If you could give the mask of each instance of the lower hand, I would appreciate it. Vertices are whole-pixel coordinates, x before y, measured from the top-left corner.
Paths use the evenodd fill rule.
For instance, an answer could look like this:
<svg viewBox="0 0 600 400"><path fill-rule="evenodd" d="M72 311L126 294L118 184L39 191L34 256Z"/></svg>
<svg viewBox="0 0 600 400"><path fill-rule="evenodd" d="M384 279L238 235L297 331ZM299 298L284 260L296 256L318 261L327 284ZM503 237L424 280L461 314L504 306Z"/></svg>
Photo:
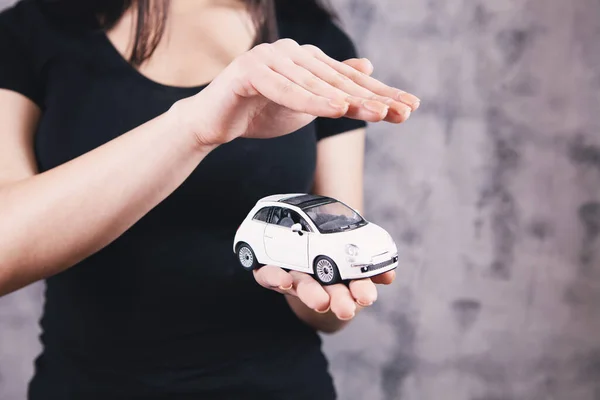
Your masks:
<svg viewBox="0 0 600 400"><path fill-rule="evenodd" d="M370 306L376 301L378 296L376 284L391 284L395 278L395 271L391 271L369 278L350 281L349 285L339 284L323 286L319 283L309 274L296 271L287 271L275 266L267 265L253 271L257 283L266 288L296 298L309 309L320 314L330 312L341 321L347 321L352 319L360 309Z"/></svg>

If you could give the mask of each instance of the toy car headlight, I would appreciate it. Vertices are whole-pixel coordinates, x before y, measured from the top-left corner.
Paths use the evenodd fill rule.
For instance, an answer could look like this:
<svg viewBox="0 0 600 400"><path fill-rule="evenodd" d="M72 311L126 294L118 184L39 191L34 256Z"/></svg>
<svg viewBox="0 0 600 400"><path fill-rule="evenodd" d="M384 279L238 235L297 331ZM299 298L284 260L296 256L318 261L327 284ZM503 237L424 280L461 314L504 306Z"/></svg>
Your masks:
<svg viewBox="0 0 600 400"><path fill-rule="evenodd" d="M347 244L345 250L347 255L354 257L358 255L359 253L359 248L356 246L352 244Z"/></svg>

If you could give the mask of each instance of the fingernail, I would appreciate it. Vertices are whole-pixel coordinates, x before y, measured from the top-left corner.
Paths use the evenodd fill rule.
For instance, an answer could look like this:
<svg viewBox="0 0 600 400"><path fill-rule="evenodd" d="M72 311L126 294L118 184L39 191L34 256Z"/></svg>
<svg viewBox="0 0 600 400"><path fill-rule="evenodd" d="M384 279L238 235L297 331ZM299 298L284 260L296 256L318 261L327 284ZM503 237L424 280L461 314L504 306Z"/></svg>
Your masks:
<svg viewBox="0 0 600 400"><path fill-rule="evenodd" d="M372 305L374 303L372 302L368 303L364 303L359 300L356 301L356 302L359 306L364 307L368 307Z"/></svg>
<svg viewBox="0 0 600 400"><path fill-rule="evenodd" d="M353 319L355 317L355 313L353 313L348 317L337 317L341 320L346 321Z"/></svg>
<svg viewBox="0 0 600 400"><path fill-rule="evenodd" d="M417 109L420 104L421 100L417 97L401 90L400 89L396 95L396 99L406 104L410 104L413 107L417 107L413 109Z"/></svg>
<svg viewBox="0 0 600 400"><path fill-rule="evenodd" d="M357 107L357 108L362 106L363 102L360 98L349 96L346 101L350 106Z"/></svg>
<svg viewBox="0 0 600 400"><path fill-rule="evenodd" d="M329 104L333 107L339 109L345 109L348 107L348 103L344 101L340 100L331 100Z"/></svg>
<svg viewBox="0 0 600 400"><path fill-rule="evenodd" d="M390 107L381 103L369 100L363 103L364 108L372 112L379 114L379 115L386 114L389 108Z"/></svg>
<svg viewBox="0 0 600 400"><path fill-rule="evenodd" d="M279 289L282 290L287 291L291 289L292 289L293 285L294 284L290 284L290 286L288 287L279 286Z"/></svg>
<svg viewBox="0 0 600 400"><path fill-rule="evenodd" d="M321 310L315 309L316 312L320 314L324 314L328 312L330 309L329 305L325 310Z"/></svg>
<svg viewBox="0 0 600 400"><path fill-rule="evenodd" d="M412 108L413 110L417 110L420 106L420 100L418 100L412 104Z"/></svg>

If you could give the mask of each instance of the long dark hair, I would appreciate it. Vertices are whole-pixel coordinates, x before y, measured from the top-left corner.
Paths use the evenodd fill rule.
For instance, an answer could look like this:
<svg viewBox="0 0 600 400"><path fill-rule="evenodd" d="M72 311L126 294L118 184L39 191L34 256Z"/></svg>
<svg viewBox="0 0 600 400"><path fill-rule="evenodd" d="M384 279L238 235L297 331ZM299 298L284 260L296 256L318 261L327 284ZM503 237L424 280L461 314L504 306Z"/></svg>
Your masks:
<svg viewBox="0 0 600 400"><path fill-rule="evenodd" d="M130 62L135 65L140 65L152 55L163 35L168 15L170 0L39 0L54 14L61 17L62 23L66 23L80 28L91 24L101 29L110 29L130 7L135 7L137 17L133 48L130 57ZM278 37L277 16L289 19L296 19L303 18L314 21L325 18L335 18L334 14L328 0L243 0L246 5L254 23L256 31L255 44L275 41Z"/></svg>

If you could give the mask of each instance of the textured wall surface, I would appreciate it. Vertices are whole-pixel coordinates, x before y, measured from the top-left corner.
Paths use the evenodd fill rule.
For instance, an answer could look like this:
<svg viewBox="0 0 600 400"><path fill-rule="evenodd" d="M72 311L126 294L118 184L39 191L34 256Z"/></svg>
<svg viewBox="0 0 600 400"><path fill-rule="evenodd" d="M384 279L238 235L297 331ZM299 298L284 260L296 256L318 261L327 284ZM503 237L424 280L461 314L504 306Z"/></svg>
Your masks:
<svg viewBox="0 0 600 400"><path fill-rule="evenodd" d="M381 289L380 300L340 334L326 338L326 347L342 399L477 400L600 400L600 211L600 18L599 0L335 0L347 27L363 55L373 59L378 77L421 96L422 108L404 127L372 126L369 131L366 186L368 218L388 228L400 244L402 265L397 284ZM0 299L0 399L21 400L36 352L41 286L37 285Z"/></svg>

